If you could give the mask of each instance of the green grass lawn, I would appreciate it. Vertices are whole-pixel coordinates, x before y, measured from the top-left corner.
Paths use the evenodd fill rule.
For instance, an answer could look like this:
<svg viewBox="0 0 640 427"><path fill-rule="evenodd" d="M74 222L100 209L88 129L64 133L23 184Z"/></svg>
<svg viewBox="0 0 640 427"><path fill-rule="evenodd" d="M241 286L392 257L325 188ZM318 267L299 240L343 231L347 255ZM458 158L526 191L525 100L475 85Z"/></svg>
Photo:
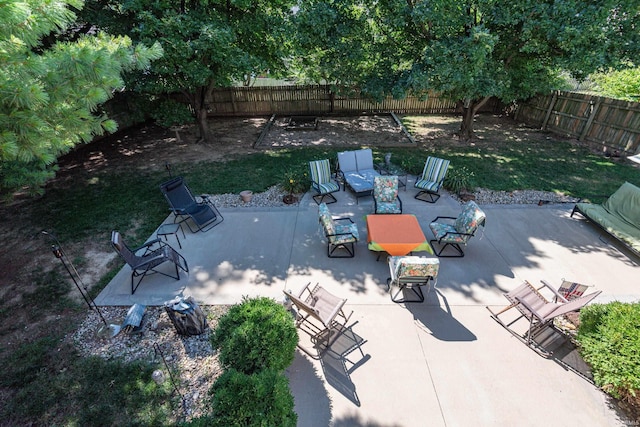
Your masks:
<svg viewBox="0 0 640 427"><path fill-rule="evenodd" d="M120 362L80 358L72 346L63 340L65 334L73 329L83 314L83 307L65 296L69 286L62 271L49 273L39 287L35 281L43 272L33 271L22 279L33 280L36 286L22 296L20 308L26 313L23 322L37 322L30 342L0 349L0 361L3 371L0 387L13 397L2 405L0 416L9 423L26 424L30 422L49 425L167 425L172 396L169 388L155 385L149 376L151 366L137 365L124 366ZM465 167L473 173L473 186L497 190L533 189L559 192L579 197L612 194L625 180L640 186L640 170L594 154L587 149L557 138L509 139L480 145L449 144L445 147L435 145L430 148L414 146L374 149L375 160L381 162L385 153L393 152L393 161L415 175L420 173L428 154L450 159L452 169ZM20 229L25 235L40 230L54 230L62 242L82 247L87 241L108 242L112 228L125 232L133 245L143 242L169 213L158 187L167 178L166 171L120 170L116 173L105 171L78 175L71 186L49 189L43 197L21 207ZM248 189L259 192L283 181L284 172L290 170L305 174L308 161L321 158L336 159L336 152L344 149L324 147L284 149L239 156L218 162L204 162L172 165L187 179L194 193L236 193ZM5 334L27 325L12 323L11 296L5 293L0 302L0 320ZM109 281L107 276L91 290L94 294ZM58 316L62 312L63 320L47 321L47 315Z"/></svg>

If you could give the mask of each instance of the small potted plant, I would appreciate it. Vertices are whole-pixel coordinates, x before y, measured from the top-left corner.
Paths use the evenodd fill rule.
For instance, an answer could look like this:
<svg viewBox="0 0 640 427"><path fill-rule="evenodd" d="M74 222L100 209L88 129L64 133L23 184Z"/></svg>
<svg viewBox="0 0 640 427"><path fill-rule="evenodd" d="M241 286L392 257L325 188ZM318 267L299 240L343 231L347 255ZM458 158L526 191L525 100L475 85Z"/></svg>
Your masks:
<svg viewBox="0 0 640 427"><path fill-rule="evenodd" d="M475 174L467 168L463 166L456 168L450 168L444 182L444 186L453 193L458 195L463 201L474 200L475 196L471 190L471 181Z"/></svg>

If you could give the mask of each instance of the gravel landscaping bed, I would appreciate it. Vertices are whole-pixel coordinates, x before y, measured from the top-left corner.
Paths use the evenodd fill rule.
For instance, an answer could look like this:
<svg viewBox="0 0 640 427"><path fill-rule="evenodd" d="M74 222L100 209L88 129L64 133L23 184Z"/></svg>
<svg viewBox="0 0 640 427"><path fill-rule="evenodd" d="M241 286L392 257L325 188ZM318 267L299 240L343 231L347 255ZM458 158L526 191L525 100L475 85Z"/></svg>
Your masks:
<svg viewBox="0 0 640 427"><path fill-rule="evenodd" d="M121 332L111 339L102 337L97 332L103 324L96 311L91 311L76 332L70 338L82 356L97 356L107 360L119 359L126 362L139 361L152 363L158 366L153 376L156 381L175 381L175 385L180 394L175 396L177 402L182 400L182 404L174 407L175 419L185 418L189 419L203 414L206 408L208 391L215 380L222 372L216 352L212 347L209 338L209 331L215 327L219 318L228 310L228 306L201 306L206 315L209 328L205 333L195 336L184 336L178 335L164 308L155 306L146 307L140 330L131 333ZM121 324L127 313L129 307L99 307L103 316L111 324ZM170 367L172 378L166 368L167 364Z"/></svg>
<svg viewBox="0 0 640 427"><path fill-rule="evenodd" d="M578 202L577 198L551 192L532 190L496 191L481 188L477 188L474 192L475 200L479 205L508 204L540 204L541 200L543 204L572 203ZM217 207L229 208L246 207L271 207L296 206L296 204L288 205L283 202L283 197L288 193L279 186L272 186L267 191L260 193L254 193L251 202L244 202L238 194L226 194L210 195L209 197ZM455 194L451 196L459 200Z"/></svg>

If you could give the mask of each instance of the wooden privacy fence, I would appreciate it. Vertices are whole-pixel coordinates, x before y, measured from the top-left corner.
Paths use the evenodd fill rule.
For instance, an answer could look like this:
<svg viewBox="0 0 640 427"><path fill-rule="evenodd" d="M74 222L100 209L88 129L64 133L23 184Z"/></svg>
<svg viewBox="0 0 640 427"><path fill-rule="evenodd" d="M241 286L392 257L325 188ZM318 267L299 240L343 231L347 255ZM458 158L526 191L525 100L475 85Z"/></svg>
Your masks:
<svg viewBox="0 0 640 427"><path fill-rule="evenodd" d="M609 154L632 155L640 153L640 103L619 100L581 93L558 91L552 94L536 97L519 106L515 116L516 120L522 120L528 124L538 126L543 129L577 138Z"/></svg>
<svg viewBox="0 0 640 427"><path fill-rule="evenodd" d="M381 102L375 102L357 93L350 95L339 95L333 92L329 85L305 86L296 85L292 86L237 87L215 89L208 100L209 116L239 116L285 114L305 115L310 114L352 114L386 112L392 112L404 114L444 114L457 112L456 102L433 93L423 100L417 97L407 97L400 100L388 97ZM494 111L499 105L498 100L493 100L483 107L483 111Z"/></svg>

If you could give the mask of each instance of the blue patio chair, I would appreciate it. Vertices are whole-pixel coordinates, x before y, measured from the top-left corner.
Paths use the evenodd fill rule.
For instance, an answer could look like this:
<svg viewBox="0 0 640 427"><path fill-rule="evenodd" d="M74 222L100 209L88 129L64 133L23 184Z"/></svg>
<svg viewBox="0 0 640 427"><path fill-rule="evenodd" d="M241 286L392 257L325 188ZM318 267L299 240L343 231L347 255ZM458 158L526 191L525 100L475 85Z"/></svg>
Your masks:
<svg viewBox="0 0 640 427"><path fill-rule="evenodd" d="M429 203L435 203L440 197L439 191L444 181L450 162L451 161L430 156L429 156L426 162L421 176L415 182L414 187L420 190L416 195L415 198Z"/></svg>
<svg viewBox="0 0 640 427"><path fill-rule="evenodd" d="M337 201L335 197L332 193L339 191L341 186L336 182L332 181L331 176L330 164L328 159L312 161L309 163L311 182L311 188L319 194L312 196L318 205L324 202L325 196L331 200L325 203L331 204Z"/></svg>

